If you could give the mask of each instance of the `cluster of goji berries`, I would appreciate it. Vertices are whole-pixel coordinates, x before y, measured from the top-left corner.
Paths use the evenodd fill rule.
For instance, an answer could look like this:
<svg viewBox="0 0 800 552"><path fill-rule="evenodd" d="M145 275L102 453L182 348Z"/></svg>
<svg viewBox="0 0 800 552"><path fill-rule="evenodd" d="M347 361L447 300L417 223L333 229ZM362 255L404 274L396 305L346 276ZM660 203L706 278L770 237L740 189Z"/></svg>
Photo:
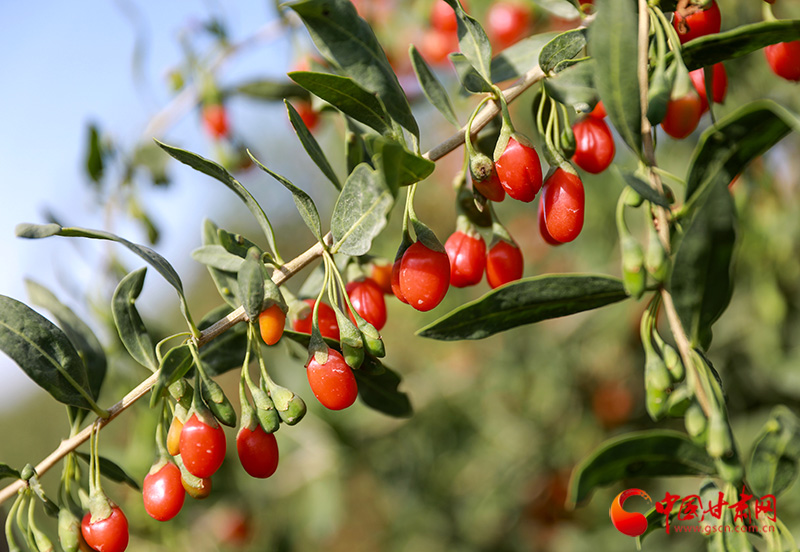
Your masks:
<svg viewBox="0 0 800 552"><path fill-rule="evenodd" d="M151 517L160 521L166 521L175 517L181 509L187 493L193 498L202 499L209 496L212 486L211 478L221 466L226 454L226 438L222 427L211 413L194 406L182 419L177 415L173 416L166 440L166 450L173 458L162 455L152 467L143 484L143 497L145 509ZM341 410L353 404L358 394L358 387L351 368L337 350L329 349L326 360L320 363L313 354L306 365L308 381L312 391L323 406L333 410ZM279 451L273 428L269 432L257 418L245 415L243 406L242 424L236 436L236 448L241 465L248 474L257 478L268 478L278 469ZM378 330L384 326L386 318L385 290L390 291L388 267L375 266L374 276L383 283L383 287L372 278L363 278L350 282L345 288L355 311ZM281 339L286 322L286 314L276 303L261 312L258 320L259 332L264 342L271 347ZM339 341L340 334L335 311L327 304L320 302L317 308L318 328L323 337ZM301 333L312 333L312 314L316 301L307 298L291 322L292 330Z"/></svg>

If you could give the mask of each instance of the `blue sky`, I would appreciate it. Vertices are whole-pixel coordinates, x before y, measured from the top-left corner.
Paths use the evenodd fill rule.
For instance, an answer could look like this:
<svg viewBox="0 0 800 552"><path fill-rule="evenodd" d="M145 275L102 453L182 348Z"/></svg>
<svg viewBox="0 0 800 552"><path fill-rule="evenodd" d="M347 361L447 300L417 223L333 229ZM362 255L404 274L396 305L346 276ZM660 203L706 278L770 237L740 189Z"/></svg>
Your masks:
<svg viewBox="0 0 800 552"><path fill-rule="evenodd" d="M70 3L50 1L36 3L0 1L3 32L0 36L0 65L3 69L3 84L0 88L0 166L2 170L0 212L0 250L5 266L0 275L0 293L25 301L24 278L31 277L51 288L66 303L77 309L81 290L74 285L87 280L95 266L75 250L97 252L99 248L58 238L34 242L14 238L14 228L18 222L43 222L46 209L51 209L68 224L100 228L105 226L101 211L82 171L87 122L94 121L127 147L142 133L149 119L171 99L165 77L167 70L181 60L178 32L213 13L224 13L233 39L245 37L275 18L273 2L156 2L98 1ZM171 166L174 184L170 189L148 192L146 200L168 239L156 248L180 269L190 263L189 251L198 245L201 219L220 211L228 192L176 165ZM274 41L254 47L226 66L221 77L230 81L249 76L285 74L291 61L288 39L279 34ZM190 112L161 138L211 157L214 149L199 128L196 113ZM0 352L0 411L36 386ZM247 119L248 124L269 126L269 117L284 116L282 106L260 110L257 115L245 116L248 105L232 104L232 119ZM135 79L133 62L137 33L146 38L147 50L140 67L143 80ZM135 241L144 239L139 227L121 224L114 230ZM193 209L173 210L175 206L192 203ZM177 231L189 227L191 245L187 246L186 232ZM161 287L150 277L156 295Z"/></svg>

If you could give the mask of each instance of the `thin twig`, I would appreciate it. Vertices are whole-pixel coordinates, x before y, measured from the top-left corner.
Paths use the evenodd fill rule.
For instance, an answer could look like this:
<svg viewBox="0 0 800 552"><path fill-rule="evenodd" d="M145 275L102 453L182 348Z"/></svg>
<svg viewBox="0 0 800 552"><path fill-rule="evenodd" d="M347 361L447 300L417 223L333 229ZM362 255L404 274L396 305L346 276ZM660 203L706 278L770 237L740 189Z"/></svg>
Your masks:
<svg viewBox="0 0 800 552"><path fill-rule="evenodd" d="M109 417L99 422L94 421L77 434L63 442L35 467L38 476L42 476L69 453L90 438L92 424L97 423L100 430L149 391L158 380L158 371L143 381L120 401L109 409ZM286 263L272 275L275 285L280 285L323 254L324 246L318 242L296 258ZM199 348L217 337L236 324L247 319L243 307L239 307L227 316L203 331L196 341ZM528 72L503 92L506 101L511 102L534 84L545 77L538 65ZM464 143L466 127L422 156L435 162ZM499 111L499 106L491 102L480 112L473 123L473 134L484 128ZM0 490L0 505L25 485L24 481L18 480ZM326 246L331 244L332 236L329 232L323 239Z"/></svg>
<svg viewBox="0 0 800 552"><path fill-rule="evenodd" d="M507 102L511 102L534 84L543 79L545 75L537 65L511 86L502 92ZM437 161L464 143L465 139L466 125L449 138L422 156L432 161ZM475 138L480 130L484 128L500 111L500 107L497 101L491 101L477 115L472 124L471 136Z"/></svg>

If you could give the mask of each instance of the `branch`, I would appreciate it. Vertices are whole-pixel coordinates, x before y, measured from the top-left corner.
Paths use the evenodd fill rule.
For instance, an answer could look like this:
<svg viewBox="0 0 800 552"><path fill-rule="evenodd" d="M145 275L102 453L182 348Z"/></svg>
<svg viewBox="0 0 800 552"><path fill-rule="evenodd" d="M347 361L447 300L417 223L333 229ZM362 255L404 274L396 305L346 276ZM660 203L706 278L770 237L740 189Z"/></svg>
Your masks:
<svg viewBox="0 0 800 552"><path fill-rule="evenodd" d="M90 438L92 425L96 423L99 431L149 391L158 380L158 371L143 381L120 401L110 408L108 418L94 421L77 434L61 443L56 449L36 466L35 470L40 477L68 454ZM319 242L294 259L286 263L271 276L275 284L279 286L323 254L324 248L332 243L332 236L329 232L323 239L324 244ZM208 343L236 324L247 319L243 307L239 307L227 316L202 332L196 342L199 347ZM538 65L530 70L515 83L502 92L507 102L511 102L534 84L545 77ZM463 144L466 126L449 139L428 151L422 156L432 161L440 159ZM486 126L499 112L499 106L494 102L485 106L476 117L472 127L475 134ZM25 485L24 481L18 480L0 490L0 504L10 498Z"/></svg>

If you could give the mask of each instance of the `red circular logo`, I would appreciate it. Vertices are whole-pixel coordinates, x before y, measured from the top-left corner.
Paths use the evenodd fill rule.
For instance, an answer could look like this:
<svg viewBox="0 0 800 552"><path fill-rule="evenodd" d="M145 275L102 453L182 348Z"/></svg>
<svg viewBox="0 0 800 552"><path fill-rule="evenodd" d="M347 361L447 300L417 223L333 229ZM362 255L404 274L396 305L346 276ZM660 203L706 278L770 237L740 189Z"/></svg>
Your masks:
<svg viewBox="0 0 800 552"><path fill-rule="evenodd" d="M624 534L633 537L642 535L647 529L647 522L646 518L643 514L636 512L629 512L623 509L624 502L630 497L637 495L642 497L649 502L652 502L648 494L644 491L640 489L628 489L618 494L613 501L609 511L610 518L615 528Z"/></svg>

